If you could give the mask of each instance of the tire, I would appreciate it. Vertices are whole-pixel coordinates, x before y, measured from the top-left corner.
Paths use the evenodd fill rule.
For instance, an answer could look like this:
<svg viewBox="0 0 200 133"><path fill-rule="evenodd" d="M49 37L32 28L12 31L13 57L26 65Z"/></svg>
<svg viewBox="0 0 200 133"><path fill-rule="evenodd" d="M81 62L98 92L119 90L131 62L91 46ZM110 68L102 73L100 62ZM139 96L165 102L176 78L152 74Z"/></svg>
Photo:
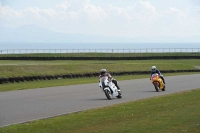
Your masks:
<svg viewBox="0 0 200 133"><path fill-rule="evenodd" d="M117 96L116 97L120 99L121 98L122 98L121 92L117 92L120 94Z"/></svg>
<svg viewBox="0 0 200 133"><path fill-rule="evenodd" d="M163 87L162 91L165 91L165 85L164 88Z"/></svg>
<svg viewBox="0 0 200 133"><path fill-rule="evenodd" d="M154 84L155 88L156 91L159 92L159 88L158 85Z"/></svg>
<svg viewBox="0 0 200 133"><path fill-rule="evenodd" d="M117 97L119 99L123 97L120 95L115 97Z"/></svg>
<svg viewBox="0 0 200 133"><path fill-rule="evenodd" d="M112 99L111 92L107 90L104 90L106 96L110 101Z"/></svg>

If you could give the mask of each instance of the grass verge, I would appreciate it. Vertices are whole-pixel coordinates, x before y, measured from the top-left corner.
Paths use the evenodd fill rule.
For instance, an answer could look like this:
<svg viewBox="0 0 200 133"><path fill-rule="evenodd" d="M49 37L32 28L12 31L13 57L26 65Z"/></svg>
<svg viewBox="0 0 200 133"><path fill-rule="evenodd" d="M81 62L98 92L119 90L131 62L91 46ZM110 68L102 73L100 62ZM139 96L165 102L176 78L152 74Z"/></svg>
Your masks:
<svg viewBox="0 0 200 133"><path fill-rule="evenodd" d="M152 98L125 103L102 108L94 109L77 113L41 120L39 120L22 124L19 124L6 127L0 128L0 133L97 133L160 133L181 133L185 132L190 133L200 133L200 102L199 97L200 93L200 89L195 89L197 90L188 91Z"/></svg>
<svg viewBox="0 0 200 133"><path fill-rule="evenodd" d="M87 78L69 79L51 80L43 80L39 81L23 82L16 83L2 84L0 86L0 92L10 91L19 90L33 89L38 88L52 87L59 86L64 86L80 84L98 83L98 77L94 77L92 78ZM119 81L122 80L128 80L144 78L149 78L149 75L128 75L124 76L115 76L113 77ZM178 75L195 74L200 74L200 73L194 72L196 73L176 73L166 74L163 76L173 76Z"/></svg>
<svg viewBox="0 0 200 133"><path fill-rule="evenodd" d="M127 71L125 72L134 71L149 71L151 70L151 66L155 65L157 66L159 70L191 70L198 69L193 66L200 66L200 60L195 59L193 60L144 60L134 61L136 60L128 61L0 61L0 78L3 77L14 77L33 76L54 75L60 75L72 73L75 74L92 73L99 72L101 68L105 68L110 72L118 72Z"/></svg>

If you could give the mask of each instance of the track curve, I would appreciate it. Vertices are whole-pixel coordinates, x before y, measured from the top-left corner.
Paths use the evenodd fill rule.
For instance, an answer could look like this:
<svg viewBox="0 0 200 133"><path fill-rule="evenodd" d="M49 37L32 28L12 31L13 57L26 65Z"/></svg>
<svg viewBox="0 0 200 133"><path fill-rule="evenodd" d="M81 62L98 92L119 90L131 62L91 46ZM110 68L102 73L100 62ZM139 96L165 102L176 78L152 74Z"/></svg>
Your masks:
<svg viewBox="0 0 200 133"><path fill-rule="evenodd" d="M115 104L127 102L135 100L147 98L157 96L193 89L200 88L200 84L199 80L200 78L200 74L196 74L192 75L188 75L176 76L165 77L166 83L166 92L156 92L154 88L149 79L139 79L133 80L119 81L119 84L122 91L122 99L115 98L112 100L108 100L102 91L98 86L98 83L79 85L68 86L56 87L37 89L24 90L20 91L0 92L0 127L6 126L19 123L56 116L70 113L94 108L103 107Z"/></svg>

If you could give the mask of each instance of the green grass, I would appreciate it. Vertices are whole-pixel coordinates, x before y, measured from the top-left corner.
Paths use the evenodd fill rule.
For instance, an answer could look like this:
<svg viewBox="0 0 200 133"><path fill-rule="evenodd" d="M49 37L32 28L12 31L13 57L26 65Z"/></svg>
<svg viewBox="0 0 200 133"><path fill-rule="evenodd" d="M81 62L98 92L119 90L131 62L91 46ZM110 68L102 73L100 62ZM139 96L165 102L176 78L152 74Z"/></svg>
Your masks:
<svg viewBox="0 0 200 133"><path fill-rule="evenodd" d="M33 89L40 88L50 87L61 86L75 85L80 84L98 83L98 77L94 77L92 78L84 78L72 79L68 79L50 80L51 81L47 80L46 81L44 80L39 81L23 82L16 83L2 84L0 86L0 92L10 91L19 90ZM149 78L149 75L128 75L124 76L115 76L113 77L119 81L124 80L140 79L143 78ZM164 77L169 76L183 75L190 74L200 74L200 73L173 73L171 74L167 74L163 75L166 76Z"/></svg>
<svg viewBox="0 0 200 133"><path fill-rule="evenodd" d="M141 52L144 52L139 54L140 50L134 51L130 51L130 53L127 49L125 54L123 51L120 51L116 50L112 52L114 53L105 53L99 52L81 53L77 53L77 51L74 53L45 53L25 54L1 54L0 56L7 57L40 57L132 57L155 56L193 56L195 55L200 56L200 51L198 52L184 52L186 51L180 52L170 52L168 51L163 53L163 51L159 51L162 53L149 53L152 51L148 51L146 54L146 50ZM120 52L122 53L117 53ZM59 52L58 50L57 52Z"/></svg>
<svg viewBox="0 0 200 133"><path fill-rule="evenodd" d="M100 69L105 68L110 72L131 71L150 71L152 65L156 65L160 70L174 70L193 69L197 69L193 66L200 66L200 60L155 60L148 61L150 60L132 61L4 61L0 60L0 77L15 77L41 75L55 75L59 74L78 73L84 73L99 72ZM23 89L36 88L50 87L55 86L61 86L77 84L93 83L97 82L97 77L92 78L72 79L64 79L47 81L22 82L13 84L12 83L6 84L0 84L0 91L23 90ZM122 80L130 79L134 79L140 77L145 78L150 75L137 76L139 75L133 75L131 76L121 76L117 77L119 80L123 77Z"/></svg>
<svg viewBox="0 0 200 133"><path fill-rule="evenodd" d="M200 60L194 59L192 60L144 60L134 61L136 60L128 61L5 61L1 60L0 63L0 77L13 77L28 76L49 75L63 74L76 73L84 73L99 72L101 68L106 68L109 72L113 72L132 71L150 71L152 65L156 65L160 70L176 70L193 69L197 69L193 66L200 66Z"/></svg>
<svg viewBox="0 0 200 133"><path fill-rule="evenodd" d="M58 117L35 121L22 124L19 124L6 127L0 128L0 133L97 133L160 133L181 133L185 132L190 133L200 133L200 102L199 98L200 94L200 89L190 91L177 93L164 96L157 97L120 104L102 108L94 109L77 113L74 113Z"/></svg>

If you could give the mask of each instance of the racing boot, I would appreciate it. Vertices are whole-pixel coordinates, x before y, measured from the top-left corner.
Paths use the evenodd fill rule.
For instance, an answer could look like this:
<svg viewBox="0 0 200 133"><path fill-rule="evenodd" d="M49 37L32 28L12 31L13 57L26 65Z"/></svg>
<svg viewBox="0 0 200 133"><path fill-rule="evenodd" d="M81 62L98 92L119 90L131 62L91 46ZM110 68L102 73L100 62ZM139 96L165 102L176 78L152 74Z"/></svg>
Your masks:
<svg viewBox="0 0 200 133"><path fill-rule="evenodd" d="M166 86L164 78L163 77L164 88L166 88Z"/></svg>
<svg viewBox="0 0 200 133"><path fill-rule="evenodd" d="M161 78L163 81L163 82L165 86L165 81L163 76L161 76Z"/></svg>
<svg viewBox="0 0 200 133"><path fill-rule="evenodd" d="M119 84L115 84L117 88L119 93L121 94L121 91L119 86L117 85Z"/></svg>
<svg viewBox="0 0 200 133"><path fill-rule="evenodd" d="M165 81L163 77L163 82L165 86Z"/></svg>
<svg viewBox="0 0 200 133"><path fill-rule="evenodd" d="M122 92L121 91L118 85L116 85L116 86L118 90L118 92Z"/></svg>
<svg viewBox="0 0 200 133"><path fill-rule="evenodd" d="M112 80L113 84L114 83L118 90L118 92L121 92L120 87L118 85L116 80Z"/></svg>

